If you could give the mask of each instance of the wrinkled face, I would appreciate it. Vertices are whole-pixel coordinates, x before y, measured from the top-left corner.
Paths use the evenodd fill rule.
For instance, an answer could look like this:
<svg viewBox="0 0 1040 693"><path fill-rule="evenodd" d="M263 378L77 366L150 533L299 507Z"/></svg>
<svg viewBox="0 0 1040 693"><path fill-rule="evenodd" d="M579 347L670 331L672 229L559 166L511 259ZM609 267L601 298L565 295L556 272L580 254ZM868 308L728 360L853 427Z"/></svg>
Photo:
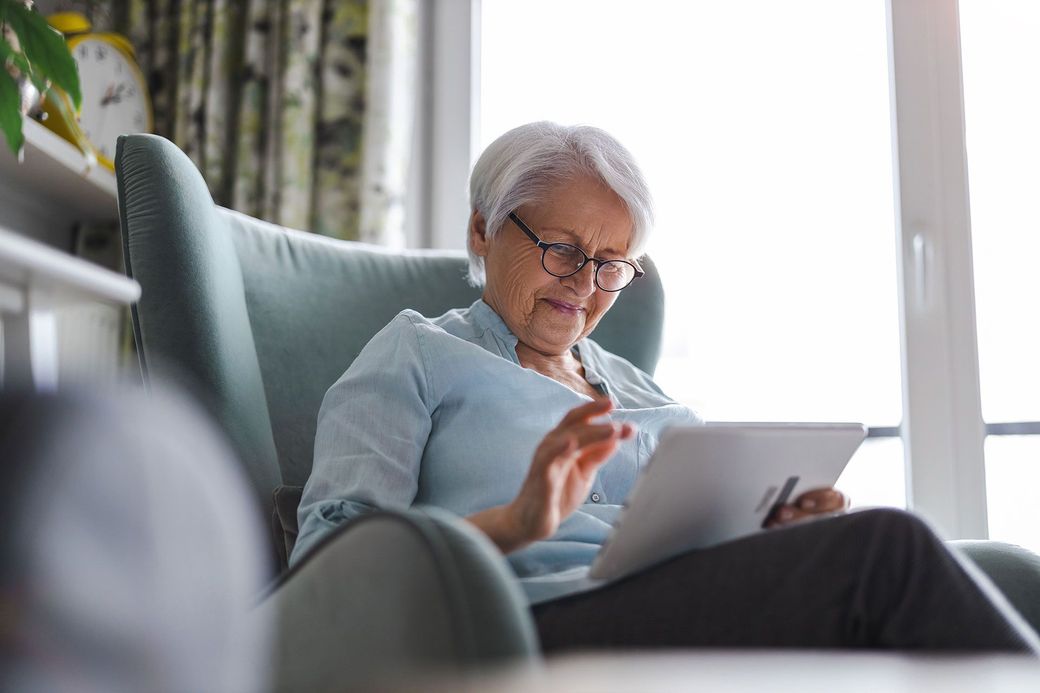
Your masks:
<svg viewBox="0 0 1040 693"><path fill-rule="evenodd" d="M486 282L483 298L501 317L522 344L545 355L562 355L592 331L619 295L601 290L594 284L595 263L589 262L576 274L562 278L550 275L541 267L542 250L509 219L491 240L485 234L484 218L475 212L470 225L469 241L475 253L485 259ZM632 221L621 199L596 179L581 178L560 185L542 203L523 206L515 212L543 242L575 244L589 256L604 259L627 259L633 228Z"/></svg>

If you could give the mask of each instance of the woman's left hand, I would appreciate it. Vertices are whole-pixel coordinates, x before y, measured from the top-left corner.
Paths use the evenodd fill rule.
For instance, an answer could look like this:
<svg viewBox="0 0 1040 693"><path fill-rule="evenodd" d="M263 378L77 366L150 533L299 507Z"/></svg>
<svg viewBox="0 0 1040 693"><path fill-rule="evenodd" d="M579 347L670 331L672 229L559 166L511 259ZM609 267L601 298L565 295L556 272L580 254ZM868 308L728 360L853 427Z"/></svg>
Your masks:
<svg viewBox="0 0 1040 693"><path fill-rule="evenodd" d="M846 495L834 488L818 488L806 492L797 497L793 503L778 506L767 519L764 525L767 528L779 527L805 520L814 516L839 513L848 510L850 501Z"/></svg>

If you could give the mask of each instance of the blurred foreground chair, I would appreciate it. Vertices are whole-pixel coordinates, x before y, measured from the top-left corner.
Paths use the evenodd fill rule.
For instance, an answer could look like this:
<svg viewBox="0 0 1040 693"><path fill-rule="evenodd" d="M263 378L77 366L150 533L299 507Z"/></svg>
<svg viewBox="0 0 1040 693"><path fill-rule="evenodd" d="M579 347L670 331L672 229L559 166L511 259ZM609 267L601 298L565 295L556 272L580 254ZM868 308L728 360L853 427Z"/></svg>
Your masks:
<svg viewBox="0 0 1040 693"><path fill-rule="evenodd" d="M464 282L465 256L461 253L422 251L400 252L293 231L215 206L204 180L190 159L169 141L149 134L120 137L116 162L126 272L142 285L142 296L132 315L144 375L170 364L188 377L216 422L227 433L253 485L256 502L273 521L272 553L284 561L294 537L299 491L309 475L317 413L326 389L342 374L370 338L404 307L430 315L469 305L480 293ZM342 528L283 579L262 606L277 612L277 675L280 686L301 689L363 681L383 671L429 666L467 669L506 659L535 656L538 645L526 602L504 559L485 538L462 520L445 513L415 511L372 515ZM593 335L601 344L652 374L659 354L664 293L651 263L646 278L624 293ZM1034 595L1040 588L1040 570L998 546L984 543L968 551L988 573L994 565L1011 565ZM1036 627L1040 616L1017 605Z"/></svg>
<svg viewBox="0 0 1040 693"><path fill-rule="evenodd" d="M0 453L5 475L0 491L0 688L11 693L135 693L140 691L257 693L270 685L270 615L255 609L258 593L271 578L264 537L247 482L222 433L181 397L122 393L100 395L64 392L57 394L0 392Z"/></svg>

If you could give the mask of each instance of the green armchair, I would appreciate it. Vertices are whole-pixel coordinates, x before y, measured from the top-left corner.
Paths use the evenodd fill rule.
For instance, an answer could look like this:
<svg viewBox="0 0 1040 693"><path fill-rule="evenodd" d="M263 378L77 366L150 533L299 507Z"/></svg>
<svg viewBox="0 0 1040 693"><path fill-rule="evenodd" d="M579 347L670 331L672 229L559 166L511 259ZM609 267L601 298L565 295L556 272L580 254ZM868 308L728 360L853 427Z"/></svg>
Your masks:
<svg viewBox="0 0 1040 693"><path fill-rule="evenodd" d="M120 137L116 165L126 272L142 284L142 297L131 313L141 366L147 381L166 371L188 386L228 436L251 481L256 501L278 530L272 538L272 561L284 562L292 536L299 490L309 475L318 409L328 387L343 373L369 339L405 306L433 316L471 303L480 293L464 281L464 253L428 251L400 252L293 231L215 206L204 180L190 159L168 140L148 134ZM374 515L344 528L278 581L260 607L277 610L278 686L303 690L363 681L389 670L399 674L407 665L465 669L512 658L534 657L539 649L526 601L505 560L472 526L445 512L415 511ZM600 343L651 372L658 356L663 315L662 287L650 264L647 278L624 294L594 335Z"/></svg>
<svg viewBox="0 0 1040 693"><path fill-rule="evenodd" d="M132 314L142 372L151 381L159 371L171 372L190 386L228 437L252 483L256 503L274 521L271 560L284 562L295 521L296 492L309 475L318 408L328 387L342 374L368 340L400 310L409 306L429 316L471 303L479 294L464 281L465 257L461 252L395 251L293 231L215 206L197 167L175 145L155 135L132 135L119 138L116 165L126 273L142 284L142 295ZM258 608L274 610L277 621L277 688L304 690L358 684L391 671L399 675L414 667L469 669L508 659L537 657L538 646L527 604L506 562L486 538L462 520L444 512L413 510L372 515L342 528L273 585ZM647 277L624 294L593 335L602 345L652 373L658 358L663 317L663 290L652 263L647 263ZM1026 552L992 542L975 542L963 548L1004 591L1035 628L1040 622L1040 560Z"/></svg>

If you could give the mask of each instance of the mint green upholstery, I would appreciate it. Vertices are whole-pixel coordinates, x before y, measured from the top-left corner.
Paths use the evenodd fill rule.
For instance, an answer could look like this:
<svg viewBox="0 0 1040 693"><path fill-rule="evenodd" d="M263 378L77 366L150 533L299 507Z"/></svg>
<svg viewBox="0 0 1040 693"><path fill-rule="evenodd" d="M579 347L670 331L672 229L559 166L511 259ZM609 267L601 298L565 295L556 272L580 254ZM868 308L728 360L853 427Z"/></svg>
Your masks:
<svg viewBox="0 0 1040 693"><path fill-rule="evenodd" d="M951 546L960 551L974 562L1001 591L1029 624L1040 634L1040 556L1014 544L989 540L962 540L948 542Z"/></svg>
<svg viewBox="0 0 1040 693"><path fill-rule="evenodd" d="M462 669L483 663L522 658L537 663L538 643L523 596L513 589L517 585L506 562L486 559L497 551L474 527L434 508L402 514L375 513L341 529L295 567L279 590L260 607L265 621L275 619L284 635L275 642L279 690L293 691L332 690L366 690L389 671L395 677L422 677L428 669Z"/></svg>

